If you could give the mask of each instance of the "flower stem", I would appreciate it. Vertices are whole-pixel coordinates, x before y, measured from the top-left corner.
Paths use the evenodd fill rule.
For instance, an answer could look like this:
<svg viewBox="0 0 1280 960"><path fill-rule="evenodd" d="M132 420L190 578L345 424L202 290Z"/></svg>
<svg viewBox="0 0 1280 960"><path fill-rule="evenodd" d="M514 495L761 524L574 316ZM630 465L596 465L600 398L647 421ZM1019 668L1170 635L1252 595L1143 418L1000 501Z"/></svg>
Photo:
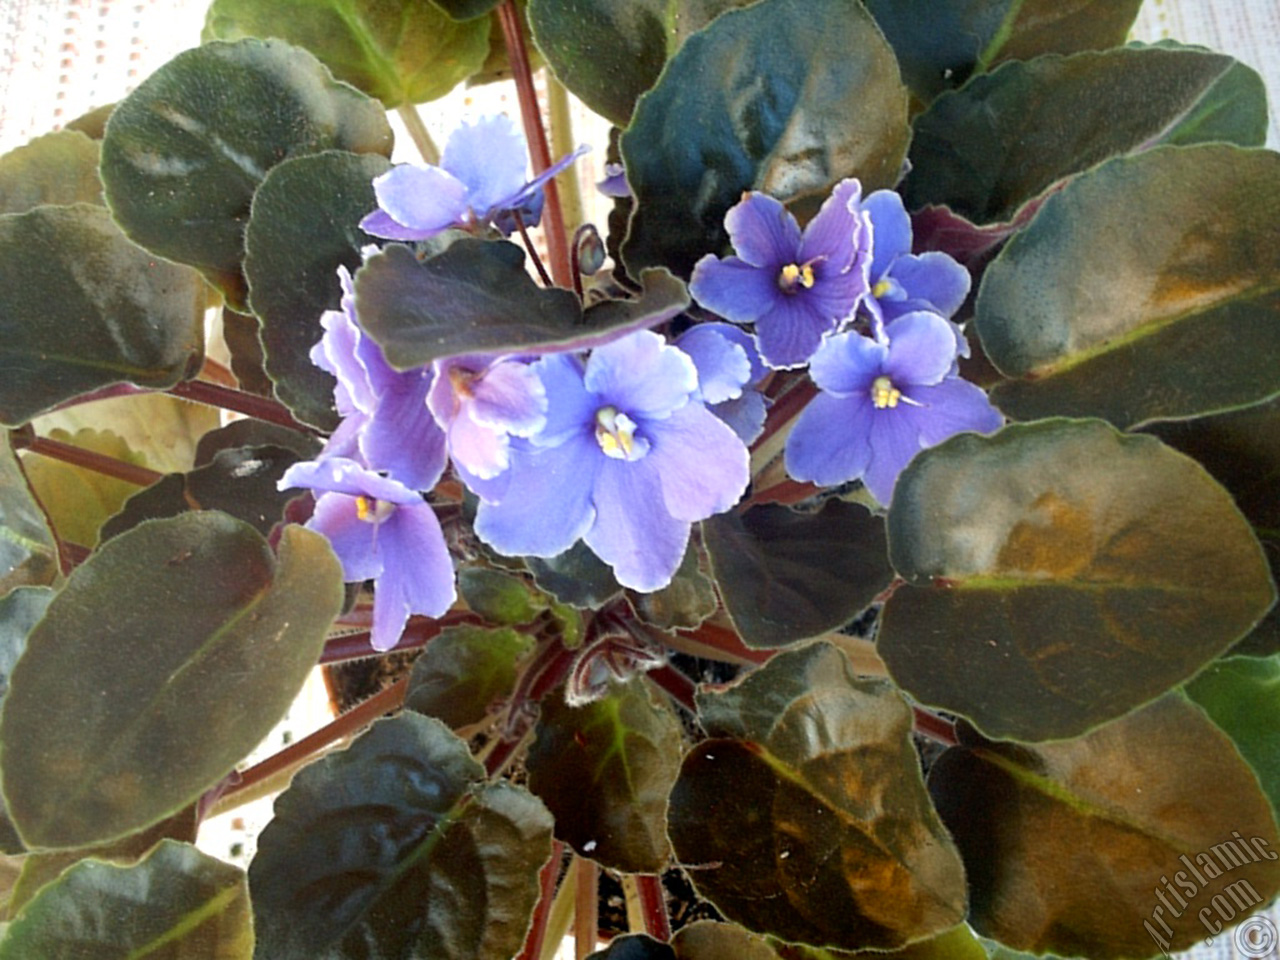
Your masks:
<svg viewBox="0 0 1280 960"><path fill-rule="evenodd" d="M408 132L424 161L428 164L438 166L440 162L440 152L430 135L416 106L410 103L402 103L396 109Z"/></svg>
<svg viewBox="0 0 1280 960"><path fill-rule="evenodd" d="M568 90L548 71L546 75L552 155L563 156L573 152L575 148ZM570 166L557 177L560 186L564 188L561 204L566 235L571 234L585 221L580 183L576 164Z"/></svg>
<svg viewBox="0 0 1280 960"><path fill-rule="evenodd" d="M531 67L524 41L520 13L513 0L503 0L497 11L516 85L521 112L522 123L529 146L535 175L547 170L551 165L551 156L533 83ZM556 180L552 179L545 184L545 234L552 275L557 285L567 288L571 286L571 277L567 236Z"/></svg>
<svg viewBox="0 0 1280 960"><path fill-rule="evenodd" d="M384 655L420 648L449 627L464 624L481 624L480 618L469 612L451 612L439 618L412 617L396 647L380 653ZM336 637L327 641L319 661L323 665L381 655L370 646L370 632L365 630Z"/></svg>
<svg viewBox="0 0 1280 960"><path fill-rule="evenodd" d="M22 433L12 433L11 438L15 449L26 449L34 453L77 466L142 487L149 486L161 479L164 475L150 469L56 440Z"/></svg>
<svg viewBox="0 0 1280 960"><path fill-rule="evenodd" d="M171 395L195 402L237 412L256 419L272 423L319 436L322 432L297 420L285 406L277 401L236 389L199 380L193 380L180 383L166 391Z"/></svg>
<svg viewBox="0 0 1280 960"><path fill-rule="evenodd" d="M578 869L575 879L575 912L574 927L576 960L584 960L596 951L599 932L598 904L599 900L598 884L599 880L599 868L594 861L584 858L578 858Z"/></svg>

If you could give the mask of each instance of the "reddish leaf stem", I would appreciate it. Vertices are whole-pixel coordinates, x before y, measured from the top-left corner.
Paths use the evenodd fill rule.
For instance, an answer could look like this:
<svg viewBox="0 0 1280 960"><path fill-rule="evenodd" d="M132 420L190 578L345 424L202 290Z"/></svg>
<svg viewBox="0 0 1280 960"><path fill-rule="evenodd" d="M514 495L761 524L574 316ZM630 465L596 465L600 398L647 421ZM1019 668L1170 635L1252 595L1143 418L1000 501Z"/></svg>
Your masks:
<svg viewBox="0 0 1280 960"><path fill-rule="evenodd" d="M237 412L256 419L273 423L303 432L319 435L320 431L295 419L289 410L277 401L226 386L199 380L181 382L166 392L183 399Z"/></svg>
<svg viewBox="0 0 1280 960"><path fill-rule="evenodd" d="M762 434L752 445L753 450L759 448L781 429L795 418L818 392L816 385L809 378L805 377L798 380L778 396L769 411Z"/></svg>
<svg viewBox="0 0 1280 960"><path fill-rule="evenodd" d="M744 660L759 664L771 659L775 651L753 649L746 646L738 635L733 631L714 623L706 622L687 635L705 645L729 654L732 660L739 661Z"/></svg>
<svg viewBox="0 0 1280 960"><path fill-rule="evenodd" d="M599 937L599 868L595 861L585 858L579 858L576 880L574 928L576 960L584 960L595 952Z"/></svg>
<svg viewBox="0 0 1280 960"><path fill-rule="evenodd" d="M947 720L919 707L914 707L914 727L916 731L929 738L948 746L955 746L959 743L954 724Z"/></svg>
<svg viewBox="0 0 1280 960"><path fill-rule="evenodd" d="M550 858L539 872L540 894L525 942L517 960L537 960L541 955L544 942L555 897L556 886L565 844L557 840L553 842Z"/></svg>
<svg viewBox="0 0 1280 960"><path fill-rule="evenodd" d="M662 942L669 941L672 933L664 893L660 878L656 874L638 875L635 879L644 919L645 930L649 935Z"/></svg>
<svg viewBox="0 0 1280 960"><path fill-rule="evenodd" d="M34 453L77 466L142 487L150 486L163 477L161 473L99 453L59 441L24 433L13 433L12 438L14 448L24 448Z"/></svg>
<svg viewBox="0 0 1280 960"><path fill-rule="evenodd" d="M691 713L697 713L695 700L696 686L692 680L683 673L668 664L652 671L647 674L648 678L657 686L669 695L678 703Z"/></svg>
<svg viewBox="0 0 1280 960"><path fill-rule="evenodd" d="M395 647L385 653L399 652L419 648L451 626L466 624L478 624L482 622L475 614L464 611L455 611L435 619L420 617L411 618L402 637ZM329 664L380 655L370 646L368 630L333 638L326 643L319 664Z"/></svg>

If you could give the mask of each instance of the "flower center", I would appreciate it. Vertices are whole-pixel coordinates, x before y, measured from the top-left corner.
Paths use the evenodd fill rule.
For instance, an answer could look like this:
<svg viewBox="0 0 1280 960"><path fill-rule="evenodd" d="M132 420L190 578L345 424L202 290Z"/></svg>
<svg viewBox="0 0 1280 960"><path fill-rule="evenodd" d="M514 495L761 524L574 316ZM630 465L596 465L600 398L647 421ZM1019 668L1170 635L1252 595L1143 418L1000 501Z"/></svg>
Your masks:
<svg viewBox="0 0 1280 960"><path fill-rule="evenodd" d="M365 522L375 524L385 520L395 512L396 504L389 501L383 501L363 495L357 495L356 500L357 518Z"/></svg>
<svg viewBox="0 0 1280 960"><path fill-rule="evenodd" d="M596 413L595 437L602 451L610 458L632 461L641 459L649 449L649 443L642 437L636 438L635 433L637 426L626 414L619 412L614 406L603 406Z"/></svg>
<svg viewBox="0 0 1280 960"><path fill-rule="evenodd" d="M450 384L456 396L463 398L471 398L473 394L472 384L478 377L478 373L463 367L455 366L449 368L448 373Z"/></svg>
<svg viewBox="0 0 1280 960"><path fill-rule="evenodd" d="M808 289L814 287L815 279L812 263L806 263L802 265L791 263L786 265L781 269L778 279L778 285L784 292L793 293L798 285Z"/></svg>
<svg viewBox="0 0 1280 960"><path fill-rule="evenodd" d="M882 297L892 289L893 285L889 280L885 279L876 284L871 291L872 296L878 299Z"/></svg>
<svg viewBox="0 0 1280 960"><path fill-rule="evenodd" d="M895 408L903 398L900 391L894 387L889 377L885 376L879 376L873 382L871 388L871 396L873 404L876 409Z"/></svg>

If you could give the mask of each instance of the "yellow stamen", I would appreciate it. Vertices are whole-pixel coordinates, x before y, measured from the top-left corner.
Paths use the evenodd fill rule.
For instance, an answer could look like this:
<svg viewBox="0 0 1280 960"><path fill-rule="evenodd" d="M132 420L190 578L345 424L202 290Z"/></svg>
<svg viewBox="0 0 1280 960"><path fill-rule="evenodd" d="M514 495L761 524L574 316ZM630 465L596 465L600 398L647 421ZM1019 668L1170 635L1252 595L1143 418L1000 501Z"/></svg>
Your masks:
<svg viewBox="0 0 1280 960"><path fill-rule="evenodd" d="M874 286L871 292L874 297L878 299L885 295L892 287L891 281L886 280L882 280Z"/></svg>
<svg viewBox="0 0 1280 960"><path fill-rule="evenodd" d="M793 291L797 283L807 289L811 289L815 282L815 276L811 263L800 265L792 263L784 266L780 273L778 282L781 289L788 292Z"/></svg>
<svg viewBox="0 0 1280 960"><path fill-rule="evenodd" d="M642 439L638 450L635 435L637 426L627 415L619 412L613 406L604 406L597 411L595 436L603 452L610 458L628 460L634 459L637 453L642 454L646 451L647 445Z"/></svg>
<svg viewBox="0 0 1280 960"><path fill-rule="evenodd" d="M396 505L388 501L382 501L363 495L357 495L356 500L357 518L367 523L376 524L390 516L395 510Z"/></svg>
<svg viewBox="0 0 1280 960"><path fill-rule="evenodd" d="M874 380L871 389L872 404L878 409L895 408L902 399L901 392L894 387L888 376L880 376Z"/></svg>

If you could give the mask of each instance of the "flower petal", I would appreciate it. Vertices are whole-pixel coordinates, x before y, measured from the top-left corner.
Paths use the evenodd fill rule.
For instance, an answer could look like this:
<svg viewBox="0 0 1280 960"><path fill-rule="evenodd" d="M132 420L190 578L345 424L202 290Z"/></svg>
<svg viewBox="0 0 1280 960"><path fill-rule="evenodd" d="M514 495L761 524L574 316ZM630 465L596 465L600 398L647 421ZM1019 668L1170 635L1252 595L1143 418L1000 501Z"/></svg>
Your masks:
<svg viewBox="0 0 1280 960"><path fill-rule="evenodd" d="M888 353L888 345L851 330L828 338L810 361L809 375L821 390L840 396L855 394L868 394L873 380L882 374Z"/></svg>
<svg viewBox="0 0 1280 960"><path fill-rule="evenodd" d="M797 262L802 240L800 229L795 219L777 199L762 193L750 192L725 214L725 226L737 255L741 260L776 276L783 265Z"/></svg>
<svg viewBox="0 0 1280 960"><path fill-rule="evenodd" d="M595 521L584 537L586 544L611 567L618 582L628 588L645 592L657 590L669 584L683 558L687 546L691 524L673 517L662 506L660 472L647 458L636 462L612 461L605 463L596 478L594 500L596 509Z"/></svg>
<svg viewBox="0 0 1280 960"><path fill-rule="evenodd" d="M968 431L991 433L1003 424L1003 415L992 406L986 393L975 385L957 377L948 377L936 385L916 388L911 397L922 405L918 418L922 442L927 446L933 446L957 433Z"/></svg>
<svg viewBox="0 0 1280 960"><path fill-rule="evenodd" d="M693 360L698 373L698 391L702 400L710 404L720 403L740 396L744 386L751 377L752 367L746 350L737 342L724 335L723 331L736 328L718 322L695 325L676 340L675 345Z"/></svg>
<svg viewBox="0 0 1280 960"><path fill-rule="evenodd" d="M757 440L763 432L768 404L764 396L752 388L738 398L708 407L710 411L732 429L743 443L749 446Z"/></svg>
<svg viewBox="0 0 1280 960"><path fill-rule="evenodd" d="M744 493L750 478L749 453L740 438L724 423L697 401L675 412L667 419L656 425L649 434L652 446L645 460L652 461L649 468L657 471L666 510L676 519L693 522L726 511L735 505Z"/></svg>
<svg viewBox="0 0 1280 960"><path fill-rule="evenodd" d="M509 465L509 439L506 433L476 422L470 414L470 409L464 408L451 422L448 435L450 453L456 465L460 465L470 474L482 480L491 479L506 470Z"/></svg>
<svg viewBox="0 0 1280 960"><path fill-rule="evenodd" d="M381 476L353 460L339 457L328 457L323 459L292 464L277 483L280 491L295 487L312 489L317 491L342 493L351 496L365 496L398 504L420 502L420 496L394 479Z"/></svg>
<svg viewBox="0 0 1280 960"><path fill-rule="evenodd" d="M868 436L872 406L869 394L860 393L841 398L826 393L816 396L801 413L787 439L785 450L785 464L788 475L799 481L814 483L821 486L835 486L860 477L866 469L871 457Z"/></svg>
<svg viewBox="0 0 1280 960"><path fill-rule="evenodd" d="M865 486L878 502L886 506L890 504L897 477L924 445L920 432L923 421L927 418L927 412L900 403L897 407L871 411L868 441L871 451L871 459L862 477Z"/></svg>
<svg viewBox="0 0 1280 960"><path fill-rule="evenodd" d="M444 171L465 185L465 201L478 216L485 217L495 208L512 206L512 200L525 185L528 157L526 140L509 117L499 114L478 119L474 124L462 124L453 131L444 149L441 162Z"/></svg>
<svg viewBox="0 0 1280 960"><path fill-rule="evenodd" d="M792 295L783 295L772 311L757 321L755 332L761 355L766 364L775 369L786 369L803 366L821 346L824 336L836 330L837 322L821 309L821 303L810 299L805 292Z"/></svg>
<svg viewBox="0 0 1280 960"><path fill-rule="evenodd" d="M454 224L462 222L468 209L468 193L466 185L446 171L436 167L402 164L374 179L373 184L379 207L410 234L392 237L396 239L424 239ZM362 229L375 235L388 236L369 227L372 217L366 217L361 224ZM373 227L381 225L381 221L375 221Z"/></svg>
<svg viewBox="0 0 1280 960"><path fill-rule="evenodd" d="M530 436L545 427L548 402L544 385L531 365L517 361L501 361L489 367L472 385L472 397L469 404L472 418L477 422L517 436Z"/></svg>
<svg viewBox="0 0 1280 960"><path fill-rule="evenodd" d="M865 224L860 208L861 186L857 179L846 179L837 184L832 193L824 202L819 211L805 227L798 262L805 263L820 258L831 273L844 272L854 267L859 258L864 262L863 271L870 262L871 235Z"/></svg>
<svg viewBox="0 0 1280 960"><path fill-rule="evenodd" d="M873 256L870 273L873 282L878 282L896 259L911 253L912 245L912 225L900 195L891 190L881 190L872 193L862 201L862 208L869 216L872 226L873 242L872 246Z"/></svg>
<svg viewBox="0 0 1280 960"><path fill-rule="evenodd" d="M429 504L421 503L400 508L379 527L380 549L384 559L384 570L375 585L375 591L371 643L375 650L389 650L399 639L409 616L414 613L437 618L449 610L456 598L453 566L438 520Z"/></svg>
<svg viewBox="0 0 1280 960"><path fill-rule="evenodd" d="M343 579L347 582L359 582L379 576L383 569L383 561L379 552L378 527L359 518L356 497L342 493L326 492L317 497L314 513L306 526L326 537L343 568Z"/></svg>
<svg viewBox="0 0 1280 960"><path fill-rule="evenodd" d="M547 400L546 421L542 429L529 439L537 446L555 446L573 437L590 435L599 399L586 390L583 381L584 374L582 362L572 354L550 354L534 364L533 369L543 384Z"/></svg>
<svg viewBox="0 0 1280 960"><path fill-rule="evenodd" d="M889 341L889 353L884 365L884 372L901 391L914 398L908 387L912 385L929 385L937 383L952 370L957 348L956 336L949 322L936 314L925 312L914 312L901 317L886 326L885 333Z"/></svg>
<svg viewBox="0 0 1280 960"><path fill-rule="evenodd" d="M744 324L755 323L758 319L776 308L787 296L778 286L778 271L758 268L736 257L730 257L720 260L708 254L696 262L689 284L690 294L701 306L735 323Z"/></svg>
<svg viewBox="0 0 1280 960"><path fill-rule="evenodd" d="M698 370L689 356L652 331L641 330L593 350L586 364L584 385L602 404L610 404L635 419L664 419L674 410L684 405L698 385Z"/></svg>
<svg viewBox="0 0 1280 960"><path fill-rule="evenodd" d="M902 289L904 303L900 306L882 301L887 321L909 309L923 310L931 309L948 318L954 315L963 303L970 289L971 279L967 270L947 254L939 251L931 251L917 256L913 255L901 257L891 267L889 275Z"/></svg>
<svg viewBox="0 0 1280 960"><path fill-rule="evenodd" d="M379 398L377 408L361 435L360 449L370 467L386 472L412 490L427 490L434 486L443 472L447 457L445 437L426 406L426 396L431 384L431 375L426 369L400 375Z"/></svg>

